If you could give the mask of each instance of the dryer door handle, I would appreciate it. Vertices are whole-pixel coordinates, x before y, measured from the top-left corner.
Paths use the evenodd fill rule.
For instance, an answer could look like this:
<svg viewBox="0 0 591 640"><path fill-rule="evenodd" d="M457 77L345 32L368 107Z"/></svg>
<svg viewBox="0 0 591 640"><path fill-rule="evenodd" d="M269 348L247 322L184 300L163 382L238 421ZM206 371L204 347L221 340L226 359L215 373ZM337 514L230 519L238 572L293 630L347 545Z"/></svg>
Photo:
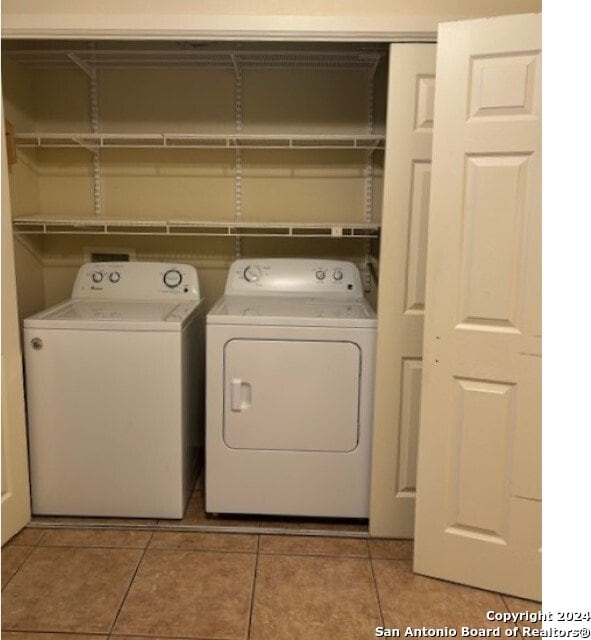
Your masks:
<svg viewBox="0 0 591 640"><path fill-rule="evenodd" d="M250 407L251 403L251 385L238 378L232 378L231 383L231 410L235 412L240 412Z"/></svg>

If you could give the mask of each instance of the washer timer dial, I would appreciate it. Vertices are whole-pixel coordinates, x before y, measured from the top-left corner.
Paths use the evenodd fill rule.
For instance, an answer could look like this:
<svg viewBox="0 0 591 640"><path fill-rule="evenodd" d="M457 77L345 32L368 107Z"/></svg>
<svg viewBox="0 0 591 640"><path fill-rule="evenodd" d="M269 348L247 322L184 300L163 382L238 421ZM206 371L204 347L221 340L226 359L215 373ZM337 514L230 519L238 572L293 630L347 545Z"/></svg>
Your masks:
<svg viewBox="0 0 591 640"><path fill-rule="evenodd" d="M166 286L170 288L174 288L178 286L182 283L182 274L176 269L171 269L166 271L163 277L163 281Z"/></svg>
<svg viewBox="0 0 591 640"><path fill-rule="evenodd" d="M260 278L262 274L260 268L256 265L249 265L244 271L244 277L247 282L257 282Z"/></svg>

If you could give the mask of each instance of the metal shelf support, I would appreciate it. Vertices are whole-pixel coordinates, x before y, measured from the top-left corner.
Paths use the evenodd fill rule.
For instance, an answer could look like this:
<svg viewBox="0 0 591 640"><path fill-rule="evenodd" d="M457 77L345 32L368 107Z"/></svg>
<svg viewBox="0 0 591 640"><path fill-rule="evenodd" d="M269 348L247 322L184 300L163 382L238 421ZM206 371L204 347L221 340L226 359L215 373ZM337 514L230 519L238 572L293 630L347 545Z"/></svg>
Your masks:
<svg viewBox="0 0 591 640"><path fill-rule="evenodd" d="M236 55L231 56L235 74L235 130L237 134L241 134L243 121L242 103L243 83L243 75L241 66L238 64ZM241 223L242 211L242 171L243 167L242 150L236 146L235 171L235 214L237 223ZM236 236L235 245L235 257L238 259L242 257L242 242L240 236Z"/></svg>

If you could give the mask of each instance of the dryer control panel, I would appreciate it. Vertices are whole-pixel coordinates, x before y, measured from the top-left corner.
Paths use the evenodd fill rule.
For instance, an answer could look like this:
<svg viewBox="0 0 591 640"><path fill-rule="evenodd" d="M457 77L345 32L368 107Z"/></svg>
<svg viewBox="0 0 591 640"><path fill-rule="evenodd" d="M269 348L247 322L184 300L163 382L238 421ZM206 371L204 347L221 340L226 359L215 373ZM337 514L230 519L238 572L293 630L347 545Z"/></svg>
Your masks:
<svg viewBox="0 0 591 640"><path fill-rule="evenodd" d="M285 259L281 258L261 259L240 259L233 263L229 272L225 290L226 295L245 294L249 295L282 294L297 294L346 297L357 299L363 296L359 271L356 265L347 261L304 259Z"/></svg>
<svg viewBox="0 0 591 640"><path fill-rule="evenodd" d="M193 300L200 300L200 291L197 271L192 265L173 263L143 262L99 262L83 264L80 268L73 289L72 298L81 299L168 300L174 298Z"/></svg>

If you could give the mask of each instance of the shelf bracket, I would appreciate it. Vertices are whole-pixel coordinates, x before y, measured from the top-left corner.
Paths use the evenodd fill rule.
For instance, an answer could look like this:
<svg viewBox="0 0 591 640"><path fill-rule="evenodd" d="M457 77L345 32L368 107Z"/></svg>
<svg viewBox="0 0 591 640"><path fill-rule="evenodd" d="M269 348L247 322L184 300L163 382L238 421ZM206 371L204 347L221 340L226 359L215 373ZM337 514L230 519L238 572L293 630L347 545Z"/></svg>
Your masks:
<svg viewBox="0 0 591 640"><path fill-rule="evenodd" d="M81 141L78 137L74 136L72 136L72 140L76 143L81 147L94 154L98 154L98 149L95 147L88 145Z"/></svg>
<svg viewBox="0 0 591 640"><path fill-rule="evenodd" d="M373 152L377 143L376 142L373 148L369 149L367 155L365 174L365 215L364 220L367 224L372 222L373 206ZM374 130L373 114L374 108L374 75L377 64L377 60L372 71L368 78L368 97L368 103L367 107L368 111L368 134L373 136ZM366 239L365 244L364 275L364 289L367 293L371 290L372 278L370 263L371 245L371 239Z"/></svg>
<svg viewBox="0 0 591 640"><path fill-rule="evenodd" d="M68 52L67 57L75 64L86 74L92 79L96 72L95 68L89 65L84 61L76 54L72 52Z"/></svg>

